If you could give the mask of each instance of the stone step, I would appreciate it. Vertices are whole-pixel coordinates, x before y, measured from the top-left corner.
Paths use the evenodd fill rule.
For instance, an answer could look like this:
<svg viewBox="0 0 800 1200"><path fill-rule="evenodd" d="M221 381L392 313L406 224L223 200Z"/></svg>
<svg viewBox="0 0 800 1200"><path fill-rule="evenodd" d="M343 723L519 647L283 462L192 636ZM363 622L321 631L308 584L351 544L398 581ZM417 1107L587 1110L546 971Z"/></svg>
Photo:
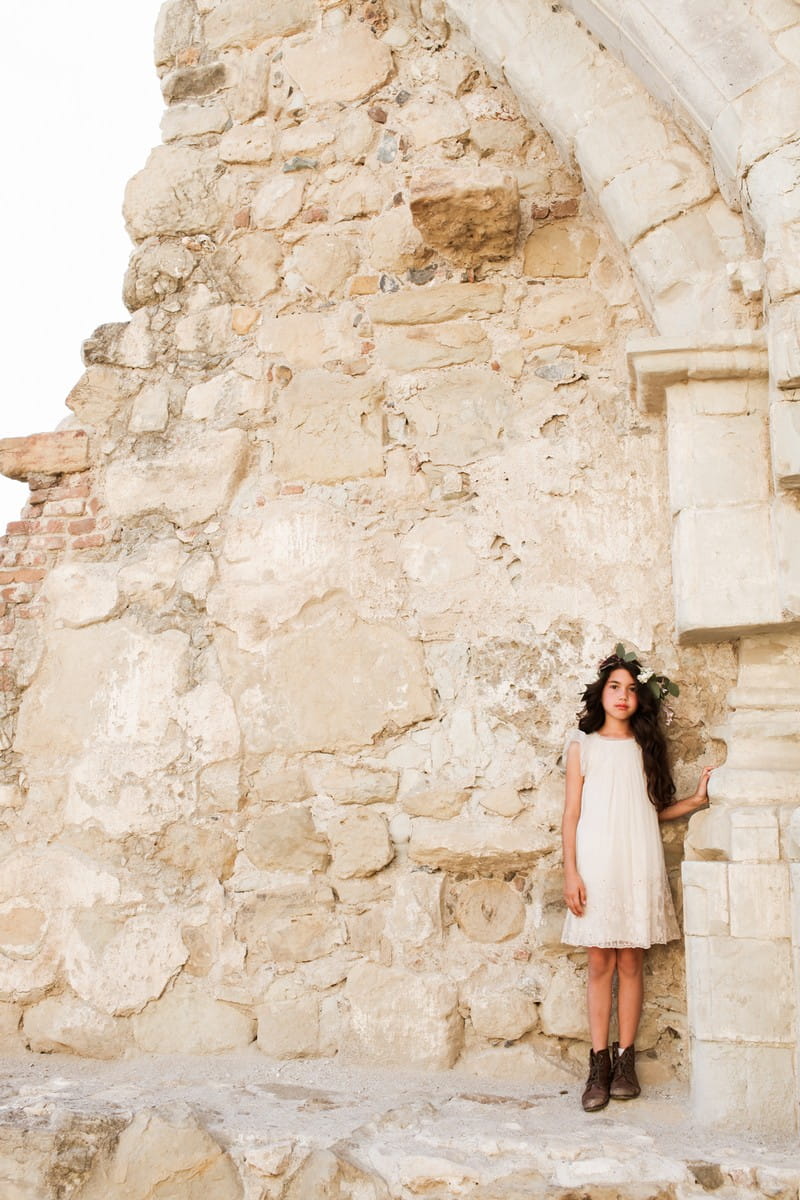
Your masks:
<svg viewBox="0 0 800 1200"><path fill-rule="evenodd" d="M6 1200L133 1200L162 1195L178 1200L403 1200L421 1196L445 1200L464 1195L481 1200L553 1200L589 1196L594 1200L696 1200L711 1191L722 1198L797 1198L800 1167L792 1142L698 1128L682 1086L646 1087L640 1099L585 1115L579 1105L580 1082L571 1088L532 1084L527 1088L456 1072L419 1074L358 1068L328 1061L274 1062L255 1052L205 1057L173 1056L103 1063L62 1056L23 1056L3 1060L0 1088L0 1195Z"/></svg>

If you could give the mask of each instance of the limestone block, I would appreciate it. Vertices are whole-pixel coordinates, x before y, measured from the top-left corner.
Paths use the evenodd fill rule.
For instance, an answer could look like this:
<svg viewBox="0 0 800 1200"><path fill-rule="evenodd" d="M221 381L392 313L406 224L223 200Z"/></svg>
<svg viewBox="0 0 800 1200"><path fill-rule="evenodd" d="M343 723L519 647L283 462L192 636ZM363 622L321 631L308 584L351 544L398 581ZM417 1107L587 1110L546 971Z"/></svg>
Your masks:
<svg viewBox="0 0 800 1200"><path fill-rule="evenodd" d="M710 808L697 813L690 819L685 846L686 856L697 859L730 859L731 837L730 812L724 808L712 804Z"/></svg>
<svg viewBox="0 0 800 1200"><path fill-rule="evenodd" d="M38 434L24 437L0 439L0 474L12 479L25 481L32 475L38 474L47 475L82 472L89 467L89 439L84 430L67 430L63 431Z"/></svg>
<svg viewBox="0 0 800 1200"><path fill-rule="evenodd" d="M746 1129L761 1128L792 1136L796 1134L793 1105L786 1102L795 1087L793 1047L787 1046L745 1044L740 1040L734 1043L696 1038L692 1044L692 1109L703 1121L727 1129Z"/></svg>
<svg viewBox="0 0 800 1200"><path fill-rule="evenodd" d="M730 933L735 938L777 939L791 937L791 917L788 863L757 864L751 863L733 863L728 866L730 894Z"/></svg>
<svg viewBox="0 0 800 1200"><path fill-rule="evenodd" d="M287 47L284 56L286 70L311 104L333 101L341 104L363 99L372 93L386 81L392 70L392 56L388 46L376 39L365 25L352 24L333 30L329 30L305 42Z"/></svg>
<svg viewBox="0 0 800 1200"><path fill-rule="evenodd" d="M767 505L682 511L677 517L674 530L673 549L675 584L676 625L681 635L732 636L741 631L780 622L782 614L778 598L775 562L773 557L770 511ZM714 579L713 591L706 588L705 580Z"/></svg>
<svg viewBox="0 0 800 1200"><path fill-rule="evenodd" d="M311 810L307 805L294 805L271 810L260 817L250 829L245 838L245 848L248 856L257 868L264 870L280 870L317 871L324 870L329 860L328 841L316 830Z"/></svg>
<svg viewBox="0 0 800 1200"><path fill-rule="evenodd" d="M478 793L479 804L488 812L505 817L512 818L516 817L525 807L521 799L517 788L509 784Z"/></svg>
<svg viewBox="0 0 800 1200"><path fill-rule="evenodd" d="M389 198L384 184L367 168L352 170L341 183L331 190L331 206L336 220L350 220L361 217L372 216L383 209Z"/></svg>
<svg viewBox="0 0 800 1200"><path fill-rule="evenodd" d="M317 885L294 892L288 889L282 892L259 894L246 901L236 916L235 927L237 936L247 949L248 962L307 963L326 956L345 942L345 934L336 916L334 894L330 888Z"/></svg>
<svg viewBox="0 0 800 1200"><path fill-rule="evenodd" d="M410 189L410 207L413 221L427 244L455 262L470 262L508 258L513 254L520 222L518 185L515 177L496 168L481 167L473 169L429 169L412 178Z"/></svg>
<svg viewBox="0 0 800 1200"><path fill-rule="evenodd" d="M341 308L334 316L325 316L311 313L295 314L272 318L263 318L256 336L257 343L267 356L286 363L299 370L318 367L327 361L355 359L361 352L360 340L345 309Z"/></svg>
<svg viewBox="0 0 800 1200"><path fill-rule="evenodd" d="M449 370L425 382L425 386L394 403L393 407L403 412L410 427L411 437L418 453L424 453L433 463L462 466L501 449L503 430L507 422L512 396L508 381L487 368L470 367L460 370Z"/></svg>
<svg viewBox="0 0 800 1200"><path fill-rule="evenodd" d="M673 513L686 508L710 508L742 504L764 505L770 494L768 429L765 413L755 412L739 415L708 415L690 411L685 403L686 385L668 387L669 469L670 493Z"/></svg>
<svg viewBox="0 0 800 1200"><path fill-rule="evenodd" d="M749 167L794 138L800 123L800 98L796 84L797 74L794 65L785 65L782 70L775 71L733 102L732 106L741 123L738 166L741 172L746 173Z"/></svg>
<svg viewBox="0 0 800 1200"><path fill-rule="evenodd" d="M600 112L577 133L575 141L575 153L585 184L596 195L612 180L642 163L664 161L672 149L664 122L660 117L653 101L638 90Z"/></svg>
<svg viewBox="0 0 800 1200"><path fill-rule="evenodd" d="M163 142L168 143L178 141L184 138L198 138L210 134L221 134L230 123L230 112L224 103L210 104L186 103L173 105L164 112L160 125Z"/></svg>
<svg viewBox="0 0 800 1200"><path fill-rule="evenodd" d="M418 816L444 820L457 816L461 811L469 798L470 792L466 789L437 789L416 792L403 796L402 803L403 809L413 816Z"/></svg>
<svg viewBox="0 0 800 1200"><path fill-rule="evenodd" d="M64 625L74 628L81 627L105 620L114 614L119 602L119 593L116 576L116 569L113 565L96 563L60 563L51 569L44 581L40 594L47 603L49 619L56 625Z"/></svg>
<svg viewBox="0 0 800 1200"><path fill-rule="evenodd" d="M523 815L512 821L487 818L477 822L468 817L459 817L447 822L423 818L415 819L409 850L411 860L422 865L449 871L507 871L523 869L532 865L555 846L555 837Z"/></svg>
<svg viewBox="0 0 800 1200"><path fill-rule="evenodd" d="M228 81L226 65L222 60L198 65L181 66L161 77L161 89L167 104L174 104L194 100L200 100L224 89Z"/></svg>
<svg viewBox="0 0 800 1200"><path fill-rule="evenodd" d="M206 994L201 985L180 978L162 997L151 1002L131 1020L133 1035L138 1050L146 1054L212 1054L241 1049L247 1046L254 1040L256 1032L255 1020L245 1012L233 1005L219 1001Z"/></svg>
<svg viewBox="0 0 800 1200"><path fill-rule="evenodd" d="M420 232L413 223L410 210L405 206L400 206L378 214L370 221L368 237L368 251L369 261L376 270L399 272L421 267L431 258L431 251L426 245Z"/></svg>
<svg viewBox="0 0 800 1200"><path fill-rule="evenodd" d="M779 598L786 618L795 619L800 612L800 512L792 496L778 495L773 508L773 519L777 549Z"/></svg>
<svg viewBox="0 0 800 1200"><path fill-rule="evenodd" d="M219 1200L243 1200L244 1193L238 1172L231 1158L200 1124L196 1116L187 1106L176 1105L169 1110L141 1110L106 1152L95 1159L88 1180L81 1189L81 1200L131 1200L135 1197L173 1197L177 1200L186 1200L204 1195Z"/></svg>
<svg viewBox="0 0 800 1200"><path fill-rule="evenodd" d="M232 47L253 46L267 39L282 37L301 32L311 26L316 16L316 7L313 0L274 0L266 7L257 0L223 0L206 15L204 22L205 37L212 51Z"/></svg>
<svg viewBox="0 0 800 1200"><path fill-rule="evenodd" d="M158 14L154 37L154 62L159 67L171 65L177 56L185 47L193 44L199 33L199 22L196 7L188 0L170 0L161 7Z"/></svg>
<svg viewBox="0 0 800 1200"><path fill-rule="evenodd" d="M203 826L194 819L190 821L179 821L169 826L158 839L157 854L159 859L175 867L184 875L199 879L205 875L215 880L225 881L232 873L237 851L235 840L222 829L216 826Z"/></svg>
<svg viewBox="0 0 800 1200"><path fill-rule="evenodd" d="M269 230L282 228L294 219L301 210L306 181L295 173L268 178L255 194L251 207L251 219L254 225L260 228Z"/></svg>
<svg viewBox="0 0 800 1200"><path fill-rule="evenodd" d="M247 122L267 111L270 77L270 56L268 48L259 48L247 53L240 53L237 57L236 84L227 91L226 100L233 118L236 122Z"/></svg>
<svg viewBox="0 0 800 1200"><path fill-rule="evenodd" d="M794 1003L792 980L791 946L788 940L763 940L740 937L702 937L688 936L686 942L690 1032L694 1037L704 1040L726 1040L744 1042L788 1043L793 1041Z"/></svg>
<svg viewBox="0 0 800 1200"><path fill-rule="evenodd" d="M198 778L197 792L200 812L216 816L221 812L237 812L243 804L244 790L241 783L240 762L216 763L203 769Z"/></svg>
<svg viewBox="0 0 800 1200"><path fill-rule="evenodd" d="M530 996L519 988L508 988L502 991L478 990L471 994L469 1004L469 1014L474 1030L482 1037L507 1041L515 1041L536 1027L539 1019L538 1008Z"/></svg>
<svg viewBox="0 0 800 1200"><path fill-rule="evenodd" d="M181 936L179 912L173 909L162 909L157 912L141 912L127 918L109 916L102 913L85 913L72 930L64 947L64 966L66 977L77 996L99 1010L113 1016L129 1015L139 1011L150 1001L158 998L186 961L189 953Z"/></svg>
<svg viewBox="0 0 800 1200"><path fill-rule="evenodd" d="M95 426L109 421L121 411L127 399L137 391L140 385L140 380L124 369L98 364L87 369L67 396L65 402L81 424Z"/></svg>
<svg viewBox="0 0 800 1200"><path fill-rule="evenodd" d="M163 432L169 423L170 396L180 397L181 393L175 385L158 384L143 387L136 395L131 406L128 428L132 433Z"/></svg>
<svg viewBox="0 0 800 1200"><path fill-rule="evenodd" d="M470 315L486 315L501 312L503 304L504 286L497 282L445 284L421 288L406 289L396 292L378 296L368 303L368 313L372 321L379 324L415 325L455 320Z"/></svg>
<svg viewBox="0 0 800 1200"><path fill-rule="evenodd" d="M542 225L531 233L525 243L523 254L523 271L528 277L543 278L578 278L587 276L599 246L599 239L592 229L578 223L565 220Z"/></svg>
<svg viewBox="0 0 800 1200"><path fill-rule="evenodd" d="M246 460L247 436L240 428L221 431L197 431L162 458L114 459L107 469L105 480L105 498L111 516L123 519L159 512L183 526L204 522L225 506L240 476ZM208 471L208 464L214 462L214 471Z"/></svg>
<svg viewBox="0 0 800 1200"><path fill-rule="evenodd" d="M262 121L232 127L221 137L219 150L221 161L229 163L266 163L272 158L273 148L272 127Z"/></svg>
<svg viewBox="0 0 800 1200"><path fill-rule="evenodd" d="M390 1200L390 1193L382 1177L369 1169L363 1169L343 1154L339 1156L329 1149L313 1149L306 1157L287 1182L284 1194L285 1200L304 1200L311 1197L335 1196L359 1198L359 1200Z"/></svg>
<svg viewBox="0 0 800 1200"><path fill-rule="evenodd" d="M481 943L495 943L509 940L522 932L525 921L525 906L519 894L509 884L497 879L483 879L470 882L460 890L455 910L455 919L460 929L470 940Z"/></svg>
<svg viewBox="0 0 800 1200"><path fill-rule="evenodd" d="M533 350L551 346L563 346L580 351L596 350L606 343L608 335L608 314L602 297L593 289L585 284L549 288L545 295L526 300L520 306L518 318L518 331L526 349Z"/></svg>
<svg viewBox="0 0 800 1200"><path fill-rule="evenodd" d="M431 973L414 973L364 962L356 965L349 973L345 989L345 997L349 1005L348 1051L353 1057L382 1064L436 1070L449 1068L455 1063L461 1048L464 1024L458 1012L456 986L443 975Z"/></svg>
<svg viewBox="0 0 800 1200"><path fill-rule="evenodd" d="M713 176L694 151L679 145L671 147L666 157L633 166L612 180L600 193L599 203L615 234L625 246L631 246L648 231L712 197L716 189Z"/></svg>
<svg viewBox="0 0 800 1200"><path fill-rule="evenodd" d="M368 877L383 869L394 857L394 847L391 840L386 820L381 814L369 809L353 812L337 819L329 829L332 851L332 871L337 877L347 879Z"/></svg>
<svg viewBox="0 0 800 1200"><path fill-rule="evenodd" d="M585 979L572 963L565 959L557 966L540 1009L541 1026L545 1034L563 1037L586 1039L588 1032L585 1010L586 1004L586 990Z"/></svg>
<svg viewBox="0 0 800 1200"><path fill-rule="evenodd" d="M99 326L82 345L82 355L85 365L106 364L118 367L147 368L155 366L157 355L156 345L149 328L149 314L140 308L129 322L117 322Z"/></svg>
<svg viewBox="0 0 800 1200"><path fill-rule="evenodd" d="M478 323L452 322L416 326L410 329L391 326L378 327L375 331L377 355L382 364L392 370L410 372L423 369L438 368L464 363L485 362L490 354L490 343L483 328Z"/></svg>
<svg viewBox="0 0 800 1200"><path fill-rule="evenodd" d="M382 385L371 376L351 377L320 370L297 373L282 393L276 407L277 421L273 436L273 469L281 479L303 479L326 483L367 476L379 476L384 473L383 444Z"/></svg>
<svg viewBox="0 0 800 1200"><path fill-rule="evenodd" d="M117 579L120 591L127 599L148 608L160 608L175 586L179 572L186 562L186 552L177 538L163 538L143 546L139 552L125 559L117 568Z"/></svg>
<svg viewBox="0 0 800 1200"><path fill-rule="evenodd" d="M123 1057L130 1043L130 1029L126 1020L100 1012L71 995L50 996L24 1011L23 1030L27 1047L35 1053L72 1053L83 1057L106 1059Z"/></svg>
<svg viewBox="0 0 800 1200"><path fill-rule="evenodd" d="M275 235L265 231L244 231L215 251L206 262L206 268L220 289L234 302L244 304L257 304L280 287L280 269L283 257L282 247Z"/></svg>
<svg viewBox="0 0 800 1200"><path fill-rule="evenodd" d="M385 925L385 935L392 945L394 954L418 960L420 950L424 948L432 949L441 944L443 931L444 877L438 874L417 870L400 874L392 889L392 899Z"/></svg>
<svg viewBox="0 0 800 1200"><path fill-rule="evenodd" d="M470 543L470 531L458 516L440 518L429 517L416 523L400 542L401 560L411 585L408 595L412 605L418 612L431 613L453 610L459 602L453 598L464 593L479 572L478 558Z"/></svg>
<svg viewBox="0 0 800 1200"><path fill-rule="evenodd" d="M770 405L769 425L771 438L772 460L775 479L778 486L789 489L800 489L800 407L793 401L776 401Z"/></svg>
<svg viewBox="0 0 800 1200"><path fill-rule="evenodd" d="M768 334L770 373L770 377L779 389L793 389L800 386L800 351L798 347L798 334L800 330L800 300L795 296L781 302L771 305Z"/></svg>
<svg viewBox="0 0 800 1200"><path fill-rule="evenodd" d="M307 236L296 244L286 263L286 272L296 272L310 291L326 298L342 294L347 279L357 271L359 260L357 248L349 239L330 233L318 233Z"/></svg>
<svg viewBox="0 0 800 1200"><path fill-rule="evenodd" d="M417 152L449 139L464 140L470 131L470 122L464 107L455 99L440 96L429 100L413 100L404 106L398 120L398 125L410 139Z"/></svg>
<svg viewBox="0 0 800 1200"><path fill-rule="evenodd" d="M320 1037L320 997L314 994L287 994L288 989L280 982L268 989L264 1002L257 1007L258 1031L257 1040L259 1049L272 1058L289 1059L315 1057L321 1054Z"/></svg>
<svg viewBox="0 0 800 1200"><path fill-rule="evenodd" d="M730 933L730 917L728 887L728 865L724 862L707 862L685 861L682 866L684 917L684 930L687 935L723 935Z"/></svg>
<svg viewBox="0 0 800 1200"><path fill-rule="evenodd" d="M166 145L154 148L144 168L130 180L126 188L123 211L129 235L136 243L154 235L181 235L213 232L222 219L223 212L216 186L216 153L177 145Z"/></svg>
<svg viewBox="0 0 800 1200"><path fill-rule="evenodd" d="M228 351L232 328L232 307L226 303L205 308L181 318L175 323L175 347L188 361L204 367L209 359L220 358Z"/></svg>
<svg viewBox="0 0 800 1200"><path fill-rule="evenodd" d="M183 415L195 421L234 421L246 413L264 413L268 402L268 391L264 379L251 379L241 374L234 368L213 377L207 381L188 388Z"/></svg>
<svg viewBox="0 0 800 1200"><path fill-rule="evenodd" d="M263 805L277 804L281 805L299 802L310 798L314 790L303 768L290 768L283 771L273 771L267 764L262 764L250 781L248 792L248 799L256 804Z"/></svg>
<svg viewBox="0 0 800 1200"><path fill-rule="evenodd" d="M179 241L164 240L153 243L148 243L136 249L131 257L123 284L123 300L131 312L145 306L157 303L181 290L192 274L197 264L196 256Z"/></svg>
<svg viewBox="0 0 800 1200"><path fill-rule="evenodd" d="M777 814L774 808L759 806L733 809L730 813L730 859L735 862L774 862L780 858L780 832Z"/></svg>
<svg viewBox="0 0 800 1200"><path fill-rule="evenodd" d="M321 758L316 760L310 770L310 774L314 789L319 794L327 795L338 804L353 804L392 803L396 797L398 785L398 772L368 765L348 766L333 758L326 760Z"/></svg>

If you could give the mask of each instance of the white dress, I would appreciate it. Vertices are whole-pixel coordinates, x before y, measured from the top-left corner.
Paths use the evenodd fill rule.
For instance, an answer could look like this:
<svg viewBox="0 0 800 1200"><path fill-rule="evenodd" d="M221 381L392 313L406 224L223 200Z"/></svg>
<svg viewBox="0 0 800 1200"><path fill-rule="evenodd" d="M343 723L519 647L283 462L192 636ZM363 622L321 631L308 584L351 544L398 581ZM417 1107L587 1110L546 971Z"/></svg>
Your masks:
<svg viewBox="0 0 800 1200"><path fill-rule="evenodd" d="M634 738L616 739L574 730L567 739L565 753L574 740L580 743L581 774L584 780L576 840L577 867L585 885L587 900L582 917L567 913L561 937L564 944L610 948L647 947L655 943L665 943L680 936L667 877L657 811L648 798L641 750Z"/></svg>

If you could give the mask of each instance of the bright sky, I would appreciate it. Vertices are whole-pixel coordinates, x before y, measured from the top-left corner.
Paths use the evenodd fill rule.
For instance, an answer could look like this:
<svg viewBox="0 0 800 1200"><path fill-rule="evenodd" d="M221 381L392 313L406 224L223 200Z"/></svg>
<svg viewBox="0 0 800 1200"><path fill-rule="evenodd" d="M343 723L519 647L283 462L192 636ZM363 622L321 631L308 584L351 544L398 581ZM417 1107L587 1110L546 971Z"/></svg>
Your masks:
<svg viewBox="0 0 800 1200"><path fill-rule="evenodd" d="M121 300L122 281L131 247L120 212L126 182L143 166L150 149L161 140L159 126L163 105L152 55L153 30L162 0L38 0L34 5L17 0L3 11L6 51L0 85L3 120L3 186L0 190L0 227L3 237L4 312L0 327L0 346L4 366L0 410L0 438L54 429L69 413L63 401L83 371L80 344L99 324L128 318ZM27 496L27 486L0 478L0 533L17 515Z"/></svg>

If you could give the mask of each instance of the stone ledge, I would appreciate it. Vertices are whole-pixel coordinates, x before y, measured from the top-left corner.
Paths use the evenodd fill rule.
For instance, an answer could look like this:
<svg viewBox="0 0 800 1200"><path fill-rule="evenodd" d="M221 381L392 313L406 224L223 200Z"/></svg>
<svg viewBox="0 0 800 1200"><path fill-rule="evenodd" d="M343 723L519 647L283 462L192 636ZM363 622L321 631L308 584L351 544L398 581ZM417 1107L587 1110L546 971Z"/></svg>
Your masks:
<svg viewBox="0 0 800 1200"><path fill-rule="evenodd" d="M660 412L665 408L667 387L692 380L767 378L768 374L768 360L765 332L738 330L732 333L716 333L712 341L699 345L691 338L634 338L628 342L627 355L631 387L640 407L648 412Z"/></svg>
<svg viewBox="0 0 800 1200"><path fill-rule="evenodd" d="M153 1057L145 1061L98 1063L57 1055L4 1059L0 1106L0 1179L19 1200L55 1200L67 1171L72 1194L84 1200L120 1200L144 1194L156 1179L179 1200L203 1193L217 1200L240 1200L242 1195L322 1200L358 1195L370 1200L407 1200L409 1196L536 1197L558 1200L580 1193L606 1200L638 1200L657 1194L667 1200L700 1200L709 1184L741 1199L796 1193L800 1180L795 1144L788 1137L737 1135L733 1151L730 1130L700 1130L681 1087L648 1087L636 1103L609 1106L600 1116L585 1116L579 1106L580 1081L568 1089L561 1085L514 1087L484 1075L449 1072L417 1074L319 1062L276 1064L254 1051L235 1055Z"/></svg>

